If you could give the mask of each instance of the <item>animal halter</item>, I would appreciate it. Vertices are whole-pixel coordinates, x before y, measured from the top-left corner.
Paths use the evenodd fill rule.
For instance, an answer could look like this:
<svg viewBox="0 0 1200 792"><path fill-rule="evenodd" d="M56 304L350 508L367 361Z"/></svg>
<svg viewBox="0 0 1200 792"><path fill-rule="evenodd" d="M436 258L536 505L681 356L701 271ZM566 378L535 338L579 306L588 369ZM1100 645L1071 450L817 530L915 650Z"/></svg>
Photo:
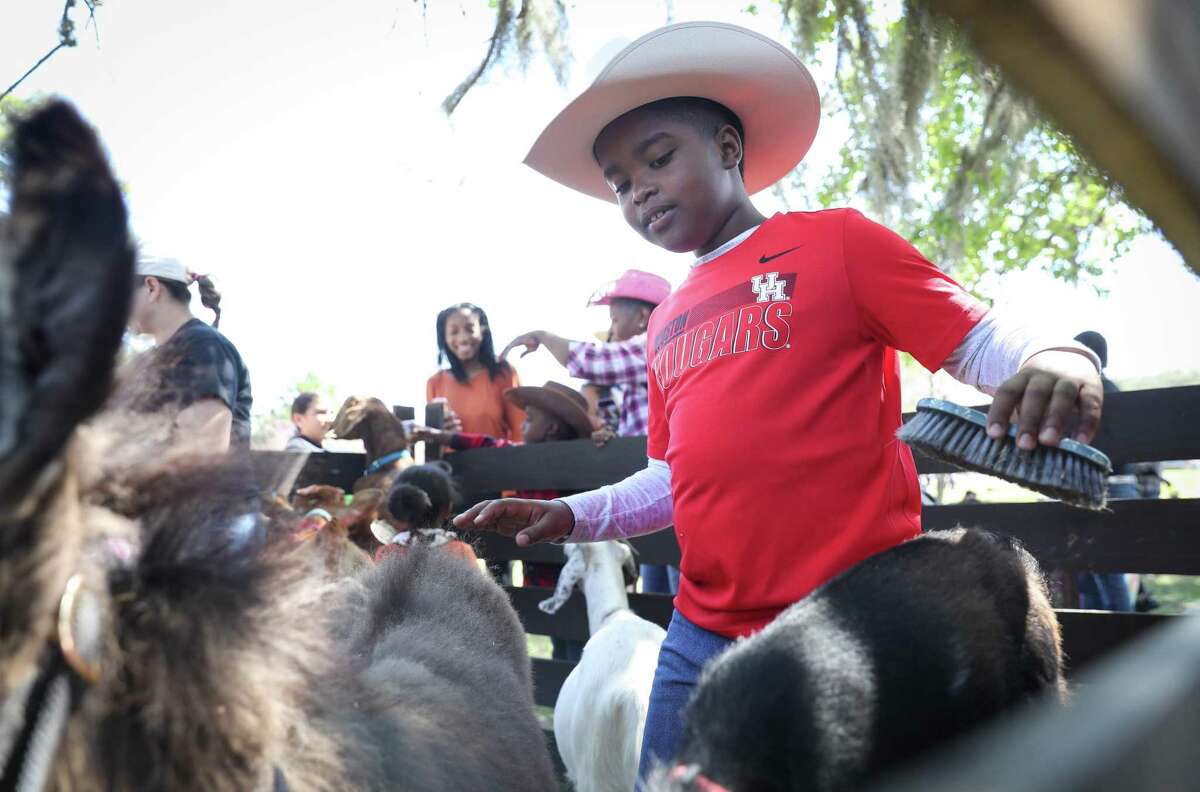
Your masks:
<svg viewBox="0 0 1200 792"><path fill-rule="evenodd" d="M84 587L82 575L76 573L68 581L59 605L56 639L47 646L41 666L31 680L19 686L0 706L0 790L39 790L44 788L64 733L68 717L78 706L87 685L95 683L101 676L99 657L102 648L103 620L99 604L93 594Z"/></svg>
<svg viewBox="0 0 1200 792"><path fill-rule="evenodd" d="M400 460L411 456L407 450L400 450L386 455L372 462L366 469L363 475L367 477Z"/></svg>

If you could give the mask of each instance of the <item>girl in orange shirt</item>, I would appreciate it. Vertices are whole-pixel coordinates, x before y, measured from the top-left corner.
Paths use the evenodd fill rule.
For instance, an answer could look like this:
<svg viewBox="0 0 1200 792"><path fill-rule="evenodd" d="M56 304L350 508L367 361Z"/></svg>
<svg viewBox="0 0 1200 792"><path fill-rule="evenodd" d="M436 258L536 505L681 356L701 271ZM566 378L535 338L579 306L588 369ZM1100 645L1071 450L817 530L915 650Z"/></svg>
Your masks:
<svg viewBox="0 0 1200 792"><path fill-rule="evenodd" d="M504 392L520 385L515 368L495 355L492 335L486 314L481 308L470 303L459 303L440 312L437 318L438 363L449 365L435 374L427 381L427 402L442 397L461 421L461 431L518 441L522 439L523 411L502 397Z"/></svg>

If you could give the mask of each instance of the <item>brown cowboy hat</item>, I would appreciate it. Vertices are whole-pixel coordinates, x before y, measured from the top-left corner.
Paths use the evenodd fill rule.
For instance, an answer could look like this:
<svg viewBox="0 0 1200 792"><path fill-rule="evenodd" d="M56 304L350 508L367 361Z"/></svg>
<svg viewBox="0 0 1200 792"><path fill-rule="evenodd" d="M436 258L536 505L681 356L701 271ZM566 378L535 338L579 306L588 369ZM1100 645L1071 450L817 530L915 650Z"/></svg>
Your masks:
<svg viewBox="0 0 1200 792"><path fill-rule="evenodd" d="M587 412L587 403L584 396L568 386L552 381L548 381L542 386L523 386L510 389L504 392L504 397L523 410L532 405L548 412L575 429L581 437L589 437L595 428Z"/></svg>

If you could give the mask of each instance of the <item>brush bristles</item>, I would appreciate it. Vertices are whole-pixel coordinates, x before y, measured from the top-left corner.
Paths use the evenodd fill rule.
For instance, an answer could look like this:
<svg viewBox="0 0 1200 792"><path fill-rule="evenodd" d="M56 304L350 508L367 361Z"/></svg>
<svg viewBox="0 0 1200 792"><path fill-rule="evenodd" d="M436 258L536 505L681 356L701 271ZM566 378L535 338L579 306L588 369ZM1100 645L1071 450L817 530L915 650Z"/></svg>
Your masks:
<svg viewBox="0 0 1200 792"><path fill-rule="evenodd" d="M926 455L964 469L999 477L1071 505L1096 510L1104 508L1106 500L1106 471L1079 456L1055 447L1040 446L1032 452L1017 449L1014 438L1008 435L996 440L988 437L984 428L964 419L946 413L918 410L915 416L899 430L896 437Z"/></svg>

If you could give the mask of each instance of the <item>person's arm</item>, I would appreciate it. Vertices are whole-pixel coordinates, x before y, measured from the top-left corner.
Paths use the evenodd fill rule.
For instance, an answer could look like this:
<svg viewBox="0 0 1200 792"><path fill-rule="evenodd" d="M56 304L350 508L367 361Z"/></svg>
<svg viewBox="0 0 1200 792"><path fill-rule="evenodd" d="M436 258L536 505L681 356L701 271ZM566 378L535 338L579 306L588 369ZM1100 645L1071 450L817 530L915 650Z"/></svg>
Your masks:
<svg viewBox="0 0 1200 792"><path fill-rule="evenodd" d="M1016 374L1036 356L1046 352L1058 351L1085 356L1099 372L1100 360L1092 350L1080 343L1038 335L1033 329L1021 323L1005 317L993 310L988 312L968 333L942 364L942 368L958 380L993 396L1001 385Z"/></svg>
<svg viewBox="0 0 1200 792"><path fill-rule="evenodd" d="M1079 401L1081 414L1075 437L1085 443L1095 431L1087 429L1089 416L1094 412L1097 423L1104 390L1095 395L1086 385L1076 388L1075 382L1088 380L1092 372L1099 376L1101 362L1094 352L1082 344L1038 335L1034 330L1020 323L1004 319L991 311L968 333L943 364L943 368L958 380L995 396L993 403L993 422L1005 424L1015 405L1024 406L1024 397L1048 389L1050 403L1041 426L1024 408L1018 420L1018 446L1029 449L1037 446L1032 437L1037 434L1037 442L1053 445L1070 432L1071 427L1056 416L1055 401L1061 402L1060 412L1070 413L1074 402Z"/></svg>
<svg viewBox="0 0 1200 792"><path fill-rule="evenodd" d="M477 448L494 447L507 447L515 444L503 438L497 438L484 434L445 431L423 426L414 426L409 433L413 442L423 442L441 445L448 445L455 450L469 450Z"/></svg>
<svg viewBox="0 0 1200 792"><path fill-rule="evenodd" d="M642 334L631 339L617 342L570 342L566 366L570 376L602 385L633 386L646 384L648 374L646 348L646 335Z"/></svg>
<svg viewBox="0 0 1200 792"><path fill-rule="evenodd" d="M516 347L525 346L525 351L521 354L522 358L534 352L544 345L561 365L566 366L568 357L570 344L577 343L547 331L538 330L525 333L512 340L504 349L499 356L501 360L505 359L508 353Z"/></svg>
<svg viewBox="0 0 1200 792"><path fill-rule="evenodd" d="M989 311L985 305L969 294L901 237L852 210L844 214L843 259L847 280L864 332L888 346L909 352L931 372L942 367ZM988 434L994 438L1003 434L1013 410L1020 406L1018 447L1032 449L1040 442L1055 446L1068 428L1075 425L1075 437L1086 443L1094 434L1099 421L1102 393L1098 371L1088 357L1058 348L1040 351L1024 361L1018 371L998 385L988 417Z"/></svg>
<svg viewBox="0 0 1200 792"><path fill-rule="evenodd" d="M233 358L219 340L210 336L195 336L181 339L182 355L170 373L172 385L180 396L181 409L176 419L175 443L187 450L199 453L224 453L229 449L231 440L232 408L236 402L239 386L237 367Z"/></svg>
<svg viewBox="0 0 1200 792"><path fill-rule="evenodd" d="M232 426L232 411L223 401L214 397L206 397L198 400L181 410L176 420L178 444L191 452L208 454L222 454L229 450Z"/></svg>
<svg viewBox="0 0 1200 792"><path fill-rule="evenodd" d="M519 547L549 541L588 542L631 537L655 532L671 525L673 512L669 466L663 460L649 459L647 467L618 483L597 490L550 501L509 498L481 502L455 518L454 525L461 530L491 530L506 536L514 536Z"/></svg>

